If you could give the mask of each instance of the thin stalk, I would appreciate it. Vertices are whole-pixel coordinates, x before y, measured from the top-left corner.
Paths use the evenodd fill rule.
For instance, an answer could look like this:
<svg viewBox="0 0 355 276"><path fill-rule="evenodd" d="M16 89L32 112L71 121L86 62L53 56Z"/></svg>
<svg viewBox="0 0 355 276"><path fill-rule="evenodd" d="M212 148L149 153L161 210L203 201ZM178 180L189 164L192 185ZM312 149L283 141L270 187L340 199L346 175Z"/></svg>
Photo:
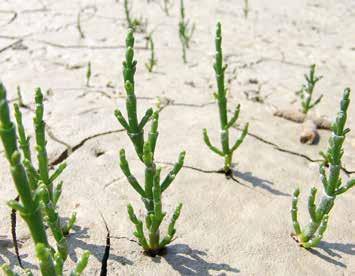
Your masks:
<svg viewBox="0 0 355 276"><path fill-rule="evenodd" d="M230 145L229 134L229 130L236 122L239 116L240 110L240 105L237 106L232 117L233 118L228 119L227 106L227 90L225 87L225 73L227 66L223 64L222 37L221 25L219 22L217 25L215 43L216 51L214 67L217 85L217 93L214 94L218 104L221 133L220 135L221 145L221 150L211 144L206 128L203 130L203 134L204 140L207 146L215 153L219 155L224 157L224 167L223 169L226 175L230 175L231 171L233 155L235 151L242 143L247 134L248 130L248 124L246 124L239 138L235 142L231 147Z"/></svg>

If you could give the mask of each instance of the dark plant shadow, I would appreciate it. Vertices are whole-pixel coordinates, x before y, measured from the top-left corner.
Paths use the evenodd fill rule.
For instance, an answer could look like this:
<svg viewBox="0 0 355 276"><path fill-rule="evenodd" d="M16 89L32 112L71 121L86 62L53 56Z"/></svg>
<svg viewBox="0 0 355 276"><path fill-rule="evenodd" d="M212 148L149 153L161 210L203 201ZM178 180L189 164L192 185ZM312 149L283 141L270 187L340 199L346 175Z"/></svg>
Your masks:
<svg viewBox="0 0 355 276"><path fill-rule="evenodd" d="M344 263L340 261L335 259L336 258L342 258L342 254L339 253L341 253L353 256L355 256L355 244L345 243L347 244L341 243L330 243L323 241L321 241L317 248L311 249L308 251L326 261L332 264L345 268L348 267ZM321 249L324 252L320 252Z"/></svg>
<svg viewBox="0 0 355 276"><path fill-rule="evenodd" d="M16 254L9 249L14 247L13 246L13 241L3 236L0 236L0 266L6 263L12 268L19 265ZM20 255L22 263L25 269L26 268L33 269L37 269L37 266L24 260L28 255L26 254L21 254L21 249L20 251ZM21 245L21 241L19 241L19 246Z"/></svg>
<svg viewBox="0 0 355 276"><path fill-rule="evenodd" d="M233 177L231 177L235 180L241 179L247 182L252 184L253 187L256 187L261 188L275 195L280 196L290 196L290 194L282 192L272 187L273 183L273 182L258 177L253 175L251 172L244 172L244 173L237 170L233 170Z"/></svg>
<svg viewBox="0 0 355 276"><path fill-rule="evenodd" d="M80 227L75 225L70 233L68 237L69 252L69 256L72 261L77 262L80 257L78 257L75 251L76 247L81 249L90 251L92 256L96 258L97 260L101 262L105 251L106 232L102 232L102 245L92 244L86 242L81 239L86 239L90 237L88 233L89 228L85 227L85 228ZM118 256L110 253L109 260L113 260L123 265L132 265L133 262L126 258L122 256Z"/></svg>
<svg viewBox="0 0 355 276"><path fill-rule="evenodd" d="M232 273L237 273L241 271L236 268L231 267L230 265L221 263L221 264L207 262L207 261L202 258L208 254L203 251L191 249L188 245L184 244L175 244L167 248L167 254L162 257L181 275L211 275L208 271L223 271L228 272L228 276ZM226 273L222 273L218 275L227 275Z"/></svg>

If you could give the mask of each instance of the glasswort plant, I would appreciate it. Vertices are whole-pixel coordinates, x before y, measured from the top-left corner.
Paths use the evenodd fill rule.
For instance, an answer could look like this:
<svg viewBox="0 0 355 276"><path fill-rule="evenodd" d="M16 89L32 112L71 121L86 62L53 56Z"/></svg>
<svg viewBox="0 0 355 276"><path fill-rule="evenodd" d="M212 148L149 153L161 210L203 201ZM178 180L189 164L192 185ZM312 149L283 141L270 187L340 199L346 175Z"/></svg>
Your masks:
<svg viewBox="0 0 355 276"><path fill-rule="evenodd" d="M134 234L147 255L154 256L160 253L172 240L176 231L175 224L180 214L182 204L178 205L173 215L169 225L167 235L161 240L159 227L166 215L162 210L161 195L171 184L182 167L184 162L185 152L181 152L178 161L162 182L160 180L161 168L157 167L154 158L155 149L158 136L158 125L159 113L149 108L139 124L137 117L137 107L136 98L134 90L135 87L134 78L137 63L134 59L134 43L133 30L130 30L126 38L126 59L123 63L123 74L127 96L126 101L126 107L128 115L128 122L119 110L114 111L119 122L126 130L134 146L136 153L145 166L145 180L144 187L141 186L136 178L132 175L125 153L125 149L120 149L120 166L128 181L133 188L141 197L146 209L147 213L145 220L146 227L148 231L148 235L144 234L143 223L135 214L132 206L129 203L128 208L129 217L136 228ZM151 120L151 127L146 142L144 139L144 127L149 120Z"/></svg>
<svg viewBox="0 0 355 276"><path fill-rule="evenodd" d="M342 147L346 137L346 134L351 130L345 127L347 116L347 111L350 101L349 97L350 93L350 89L346 88L344 92L340 105L340 111L337 115L335 122L332 125L332 135L329 140L329 144L327 152L321 154L324 158L324 163L320 165L320 176L323 186L325 195L322 197L318 206L315 203L317 190L314 186L311 190L308 200L308 211L312 221L302 230L298 220L298 198L301 191L297 188L293 194L291 214L295 236L300 244L305 248L309 248L317 246L323 237L324 232L326 231L330 212L334 204L336 198L350 189L355 186L355 179L351 179L344 186L340 177L341 163L341 159L343 155L344 151ZM329 164L329 173L327 177L325 168L325 164Z"/></svg>
<svg viewBox="0 0 355 276"><path fill-rule="evenodd" d="M248 122L245 126L240 136L233 145L234 146L230 147L229 140L229 129L234 125L237 120L239 116L240 110L240 105L237 106L231 119L228 121L227 106L227 97L226 99L227 90L225 87L225 72L228 65L223 65L222 42L221 24L217 22L216 39L215 37L216 52L214 68L216 76L218 91L214 96L218 103L220 120L221 130L221 142L222 148L221 150L211 144L206 128L203 132L204 141L209 148L215 153L225 158L224 167L224 172L228 177L231 173L231 167L233 155L234 151L241 145L244 139L248 132Z"/></svg>
<svg viewBox="0 0 355 276"><path fill-rule="evenodd" d="M323 96L323 95L319 96L314 102L312 102L312 98L314 90L314 88L317 82L322 79L322 76L319 76L319 77L315 75L315 71L316 65L314 64L310 66L310 70L309 75L304 75L307 84L303 84L301 90L295 93L300 97L301 101L302 111L305 114L307 114L309 110L316 106L321 100Z"/></svg>
<svg viewBox="0 0 355 276"><path fill-rule="evenodd" d="M128 0L124 0L124 8L126 19L126 20L128 27L134 31L143 32L145 32L147 23L142 21L144 20L136 18L132 18L130 13L130 9L129 5Z"/></svg>
<svg viewBox="0 0 355 276"><path fill-rule="evenodd" d="M146 69L147 67L148 72L152 72L155 65L157 65L157 61L155 57L155 51L154 44L152 36L152 34L151 33L148 37L148 46L150 50L150 57L147 63L145 63Z"/></svg>
<svg viewBox="0 0 355 276"><path fill-rule="evenodd" d="M22 115L17 104L15 107L15 115L19 138L17 139L16 132L16 128L10 117L8 104L5 88L0 81L0 135L4 148L6 157L9 163L12 177L20 199L20 202L12 200L7 203L11 208L17 210L26 223L29 229L36 248L36 255L40 262L40 268L42 275L63 275L63 264L67 257L68 251L66 240L61 227L56 205L61 193L62 184L61 182L54 187L54 182L66 167L65 164L60 165L52 175L49 175L47 154L46 149L45 128L45 124L43 120L43 96L39 88L36 91L36 106L34 122L35 130L37 158L39 169L35 169L31 160L31 154L29 144L29 138L25 133L22 121ZM57 252L50 246L45 229L44 221L48 226L52 232L57 245ZM81 260L77 265L78 272L82 271L85 267L90 253L85 252ZM7 275L15 275L6 264L1 267ZM21 160L21 154L18 148L17 141L23 154L24 160ZM71 220L75 220L75 213ZM70 226L66 226L69 230ZM29 271L27 275L31 275Z"/></svg>
<svg viewBox="0 0 355 276"><path fill-rule="evenodd" d="M91 73L92 75L91 68L91 62L89 61L87 65L86 78L86 86L89 87L90 85Z"/></svg>
<svg viewBox="0 0 355 276"><path fill-rule="evenodd" d="M182 49L183 55L182 54L183 62L187 63L186 53L186 49L188 49L190 45L190 42L192 38L195 29L195 25L194 23L190 29L189 24L189 20L185 20L185 14L184 1L180 0L180 13L179 32L179 37L182 45Z"/></svg>

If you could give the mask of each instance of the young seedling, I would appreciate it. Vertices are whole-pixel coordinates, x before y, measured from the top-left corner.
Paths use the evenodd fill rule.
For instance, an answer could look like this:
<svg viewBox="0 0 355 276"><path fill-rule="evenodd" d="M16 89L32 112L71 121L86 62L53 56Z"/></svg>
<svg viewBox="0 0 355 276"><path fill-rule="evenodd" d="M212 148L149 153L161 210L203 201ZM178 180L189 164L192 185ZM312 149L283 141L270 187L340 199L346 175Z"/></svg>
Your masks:
<svg viewBox="0 0 355 276"><path fill-rule="evenodd" d="M131 17L131 9L130 9L128 0L124 0L124 8L126 19L127 24L129 28L135 31L144 33L146 30L147 25L147 21L143 22L143 20L141 17L140 19Z"/></svg>
<svg viewBox="0 0 355 276"><path fill-rule="evenodd" d="M318 104L319 104L323 96L324 95L319 96L315 101L312 101L313 94L315 86L318 81L322 79L322 76L316 76L315 71L316 64L310 65L310 70L309 75L305 75L306 84L302 85L301 90L295 93L301 98L301 110L291 110L293 109L278 110L274 112L274 115L297 123L304 123L302 131L300 137L300 142L303 143L313 144L317 142L319 135L317 129L331 129L331 122L326 119L322 117L309 116L309 111L313 108Z"/></svg>
<svg viewBox="0 0 355 276"><path fill-rule="evenodd" d="M312 102L312 98L315 86L318 81L322 79L322 76L316 76L315 71L316 65L314 64L310 66L310 70L309 75L304 75L307 84L303 84L301 89L297 92L295 93L300 97L301 101L301 107L302 107L301 111L305 114L307 114L309 110L316 106L321 100L323 96L324 95L320 95L314 102Z"/></svg>
<svg viewBox="0 0 355 276"><path fill-rule="evenodd" d="M157 61L155 57L155 53L154 44L152 36L152 34L151 33L148 37L148 46L150 50L150 58L146 64L145 62L145 65L148 71L151 72L152 72L155 65L157 65Z"/></svg>
<svg viewBox="0 0 355 276"><path fill-rule="evenodd" d="M174 5L173 4L170 0L163 0L163 4L161 6L162 10L164 11L167 16L171 15L169 14L170 10L169 12L170 8Z"/></svg>
<svg viewBox="0 0 355 276"><path fill-rule="evenodd" d="M15 117L17 122L18 136L17 140L15 124L10 120L9 110L5 87L0 83L0 136L4 147L5 155L9 163L12 177L21 202L14 200L8 202L9 206L19 212L21 216L27 224L36 248L36 254L40 262L40 268L42 275L62 275L63 271L63 264L67 257L68 253L67 243L62 231L56 205L60 196L61 192L62 183L57 184L54 188L54 182L65 168L65 165L60 165L50 177L48 167L48 161L46 149L45 128L45 124L43 120L43 96L38 88L36 92L36 108L34 121L36 141L37 159L39 168L35 169L31 159L31 154L29 146L29 139L25 133L22 121L22 115L17 104L15 107ZM49 244L45 228L45 222L51 230L57 245L57 251ZM5 265L1 267L7 275L14 275L8 266ZM82 258L82 261L87 263L89 253L85 253ZM18 142L24 159L22 162L21 154L17 144ZM82 264L80 261L77 265L83 268Z"/></svg>
<svg viewBox="0 0 355 276"><path fill-rule="evenodd" d="M247 18L249 13L249 0L244 0L244 7L243 11L244 13L244 17Z"/></svg>
<svg viewBox="0 0 355 276"><path fill-rule="evenodd" d="M232 172L231 169L233 155L234 153L242 143L244 139L248 132L248 122L244 127L240 136L230 148L229 137L229 130L236 122L239 116L240 110L240 105L237 106L231 119L228 119L227 106L227 96L226 98L227 90L225 87L225 73L227 66L223 64L222 41L221 24L217 22L216 39L215 37L216 52L214 68L216 76L217 84L217 93L214 93L214 96L218 103L221 131L221 143L222 149L219 149L211 144L206 128L203 132L204 141L209 148L215 153L225 158L223 170L226 176L230 176Z"/></svg>
<svg viewBox="0 0 355 276"><path fill-rule="evenodd" d="M154 156L158 134L158 125L159 113L149 109L139 124L137 117L137 106L134 88L135 88L134 77L137 63L134 59L134 43L133 30L130 30L126 38L126 59L123 63L123 72L126 95L126 106L128 117L128 122L123 116L120 110L115 110L115 115L122 126L126 129L138 156L145 166L145 181L144 186L141 186L136 178L132 175L125 153L125 149L120 149L120 166L128 181L133 188L141 197L147 212L145 219L145 224L148 234L147 236L143 228L143 221L138 218L135 213L132 206L128 204L128 211L129 217L136 228L134 234L147 255L154 256L161 253L164 249L172 240L176 232L175 227L176 222L180 214L182 204L178 205L173 215L169 225L167 235L161 239L159 229L162 222L166 215L162 210L162 205L161 198L162 194L171 184L182 167L184 162L185 152L181 152L178 161L162 182L160 180L161 168L156 166ZM150 131L146 140L144 140L144 127L149 120L151 120L151 126Z"/></svg>
<svg viewBox="0 0 355 276"><path fill-rule="evenodd" d="M183 62L187 64L186 51L190 46L190 43L195 29L195 25L194 23L190 29L190 21L185 19L185 14L184 1L180 0L180 13L179 32L179 36L182 46L182 54Z"/></svg>
<svg viewBox="0 0 355 276"><path fill-rule="evenodd" d="M301 191L297 188L293 194L291 214L293 226L295 233L294 238L306 249L317 246L323 237L325 230L326 232L330 212L334 204L336 198L350 189L355 186L355 179L351 179L344 186L340 176L340 172L342 164L341 160L344 152L342 147L349 129L345 127L347 116L347 111L350 101L349 97L350 93L350 89L346 88L344 92L340 105L340 111L332 125L332 135L329 140L329 144L327 152L321 154L324 158L324 163L320 165L320 176L323 186L325 195L321 199L317 207L315 201L318 188L312 187L308 200L308 210L311 218L310 222L306 227L302 229L298 221L298 198ZM329 172L328 177L326 171L325 164L329 165Z"/></svg>
<svg viewBox="0 0 355 276"><path fill-rule="evenodd" d="M88 87L90 86L91 72L91 62L89 61L87 65L86 78L86 86Z"/></svg>
<svg viewBox="0 0 355 276"><path fill-rule="evenodd" d="M21 107L27 107L24 103L22 95L20 86L17 86L17 91L18 105Z"/></svg>

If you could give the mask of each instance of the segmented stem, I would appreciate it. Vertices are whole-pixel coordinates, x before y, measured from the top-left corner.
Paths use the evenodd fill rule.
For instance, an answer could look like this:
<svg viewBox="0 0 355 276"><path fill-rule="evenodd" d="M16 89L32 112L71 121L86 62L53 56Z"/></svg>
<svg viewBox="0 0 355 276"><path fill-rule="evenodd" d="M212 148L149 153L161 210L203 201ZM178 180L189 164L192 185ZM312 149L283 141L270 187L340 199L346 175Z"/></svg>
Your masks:
<svg viewBox="0 0 355 276"><path fill-rule="evenodd" d="M203 130L203 136L205 144L215 153L219 155L224 157L224 172L228 175L231 171L233 155L234 153L242 143L248 132L248 124L245 125L241 134L239 138L235 142L231 147L230 145L229 134L229 130L236 122L239 116L240 112L240 105L237 106L234 112L232 117L228 121L227 94L227 90L225 87L225 73L227 66L223 64L222 39L222 35L221 24L217 23L215 42L216 53L215 58L214 69L216 78L217 86L217 93L214 94L218 104L219 112L220 126L221 130L220 135L221 145L221 149L219 149L215 146L213 146L210 140L206 129Z"/></svg>
<svg viewBox="0 0 355 276"><path fill-rule="evenodd" d="M328 152L320 154L324 157L324 163L329 163L329 172L327 177L325 164L321 164L319 169L321 181L323 185L325 195L321 199L318 205L315 204L317 189L312 187L308 200L308 209L311 220L302 231L297 220L297 205L299 190L296 190L293 197L291 215L295 232L302 246L306 248L310 248L318 245L322 238L326 230L330 213L334 205L335 200L337 196L345 192L355 186L355 179L350 180L344 185L342 185L342 180L340 177L341 163L341 159L343 155L343 148L342 148L346 135L349 131L349 129L345 129L345 125L347 116L347 111L350 101L350 89L346 88L344 92L340 105L340 110L332 127L332 135L329 140ZM310 82L315 80L313 68L308 78Z"/></svg>

